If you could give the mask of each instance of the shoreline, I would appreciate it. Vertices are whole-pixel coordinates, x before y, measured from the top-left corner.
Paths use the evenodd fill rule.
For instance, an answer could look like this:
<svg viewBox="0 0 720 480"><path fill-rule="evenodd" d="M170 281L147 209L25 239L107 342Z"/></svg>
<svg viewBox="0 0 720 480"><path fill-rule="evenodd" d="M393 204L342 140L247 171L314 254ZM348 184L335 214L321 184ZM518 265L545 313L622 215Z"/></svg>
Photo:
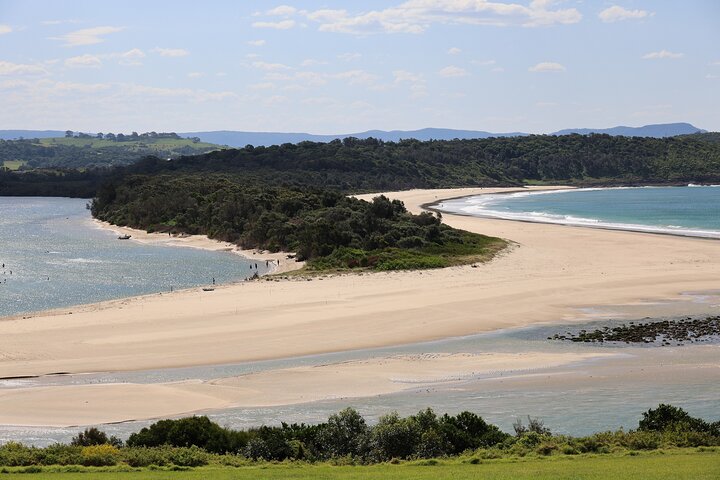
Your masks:
<svg viewBox="0 0 720 480"><path fill-rule="evenodd" d="M229 252L243 257L249 260L261 262L269 261L274 263L269 265L272 269L260 276L275 275L285 273L301 269L306 262L298 262L286 256L294 254L287 252L279 252L259 251L255 249L242 249L233 243L212 239L204 235L194 235L166 236L162 233L149 233L143 230L124 226L115 225L92 217L91 222L94 227L104 230L111 231L119 235L126 234L132 236L129 240L147 244L176 247L194 248L211 251ZM234 284L239 282L232 282L224 285Z"/></svg>
<svg viewBox="0 0 720 480"><path fill-rule="evenodd" d="M549 220L544 221L525 218L515 218L499 215L478 213L454 212L443 210L437 207L443 202L487 195L509 195L517 193L525 193L529 195L558 192L603 190L612 189L657 188L663 188L663 186L638 186L636 187L571 187L544 189L540 187L536 190L519 189L515 191L508 191L504 192L471 194L454 197L440 199L420 205L423 210L444 214L518 222L532 223L616 231L643 233L655 235L665 235L713 240L720 240L720 232L709 230L700 230L689 227L683 227L677 231L669 230L658 226L639 224L612 223L597 219L598 224L588 224L580 222L573 223Z"/></svg>
<svg viewBox="0 0 720 480"><path fill-rule="evenodd" d="M211 295L197 290L125 299L83 307L72 315L42 312L29 321L6 319L0 322L0 377L42 375L54 372L99 372L157 370L165 368L228 364L410 344L546 323L584 321L583 308L649 302L675 299L682 310L683 292L717 290L717 273L720 269L720 243L694 238L521 222L443 214L444 223L457 228L512 240L518 246L486 263L420 271L341 275L282 282L249 282L220 286ZM424 205L442 198L509 191L487 188L424 190L385 193L389 198L402 200L410 212L419 213ZM177 395L151 403L161 417L207 402L204 392L193 391L193 406ZM80 414L75 404L53 407L51 389L36 404L66 415ZM285 383L277 382L265 386L265 395L277 397L288 394ZM301 371L292 393L308 395ZM6 407L22 408L24 399L20 395ZM351 384L362 377L346 376L342 381ZM384 370L381 364L372 367L373 375ZM121 397L124 386L113 393ZM154 398L151 393L137 398Z"/></svg>

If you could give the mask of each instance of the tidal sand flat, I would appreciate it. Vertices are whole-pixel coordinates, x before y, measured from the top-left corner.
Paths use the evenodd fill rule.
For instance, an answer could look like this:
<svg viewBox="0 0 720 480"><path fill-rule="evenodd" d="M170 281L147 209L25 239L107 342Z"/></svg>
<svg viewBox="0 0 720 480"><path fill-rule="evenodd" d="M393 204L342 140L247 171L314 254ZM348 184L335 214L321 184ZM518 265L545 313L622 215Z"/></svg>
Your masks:
<svg viewBox="0 0 720 480"><path fill-rule="evenodd" d="M680 293L717 289L717 273L720 269L720 243L712 240L520 222L445 214L444 221L453 227L510 239L516 246L487 264L425 271L332 276L299 281L257 282L219 287L210 296L196 291L121 300L73 309L73 315L40 314L30 322L15 318L0 322L0 342L5 356L0 362L0 376L41 375L61 370L72 373L139 370L242 362L412 343L540 323L576 320L578 308L668 299L686 300ZM419 212L422 205L462 195L519 191L515 189L451 189L390 192L385 195L403 200L410 211ZM179 411L169 403L161 405L169 414ZM61 414L68 420L74 408ZM383 370L379 363L368 368Z"/></svg>

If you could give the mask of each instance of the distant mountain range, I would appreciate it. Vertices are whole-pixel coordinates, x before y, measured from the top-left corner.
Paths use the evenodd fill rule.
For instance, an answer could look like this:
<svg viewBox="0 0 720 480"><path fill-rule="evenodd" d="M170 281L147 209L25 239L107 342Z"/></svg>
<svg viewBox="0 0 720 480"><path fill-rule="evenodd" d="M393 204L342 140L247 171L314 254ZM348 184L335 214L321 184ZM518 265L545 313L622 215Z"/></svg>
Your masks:
<svg viewBox="0 0 720 480"><path fill-rule="evenodd" d="M482 131L433 128L426 128L418 130L407 131L397 130L390 131L376 130L355 133L332 135L317 135L305 133L259 132L225 131L194 132L180 133L181 136L192 137L197 137L205 142L236 147L243 147L247 145L262 146L276 145L286 143L298 143L302 141L327 142L337 139L352 137L363 139L372 137L385 141L398 141L402 139L433 140L471 139L495 137L506 137L525 136L530 134L521 132L497 133ZM617 136L655 137L660 138L687 134L702 133L706 131L687 123L674 123L631 127L621 126L605 129L567 129L552 133L549 135L563 135L575 133L586 135L593 133L602 133Z"/></svg>
<svg viewBox="0 0 720 480"><path fill-rule="evenodd" d="M445 129L436 128L427 128L418 130L407 131L395 130L391 131L375 130L355 133L332 135L317 135L305 133L223 131L185 132L178 135L185 137L197 137L204 142L235 147L243 147L247 145L260 146L276 145L286 143L298 143L303 141L324 142L351 137L363 139L371 137L386 141L398 141L402 139L435 140L470 139L497 137L512 137L530 135L522 132L496 133L484 131ZM604 129L593 129L583 128L562 130L549 134L554 135L603 133L615 136L653 137L660 138L706 132L688 123L671 123L632 127L620 126ZM42 138L61 137L65 135L65 131L46 130L42 131L30 130L0 130L0 139L4 140L21 138Z"/></svg>
<svg viewBox="0 0 720 480"><path fill-rule="evenodd" d="M670 123L668 124L654 124L637 127L620 126L604 129L589 129L585 128L575 129L567 129L554 132L553 135L563 135L575 133L585 135L595 133L606 134L614 136L626 136L662 138L688 134L703 133L707 132L688 123Z"/></svg>

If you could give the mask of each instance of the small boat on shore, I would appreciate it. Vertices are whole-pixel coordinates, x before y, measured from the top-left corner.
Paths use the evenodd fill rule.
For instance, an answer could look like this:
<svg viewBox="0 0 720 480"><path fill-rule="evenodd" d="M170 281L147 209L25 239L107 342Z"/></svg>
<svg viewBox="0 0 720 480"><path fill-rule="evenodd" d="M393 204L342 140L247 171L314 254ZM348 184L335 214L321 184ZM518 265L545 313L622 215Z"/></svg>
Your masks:
<svg viewBox="0 0 720 480"><path fill-rule="evenodd" d="M201 291L210 292L215 290L215 289L210 287L206 287L201 289L203 290Z"/></svg>
<svg viewBox="0 0 720 480"><path fill-rule="evenodd" d="M131 238L131 235L128 234L125 234L118 236L118 239L121 240L127 240Z"/></svg>

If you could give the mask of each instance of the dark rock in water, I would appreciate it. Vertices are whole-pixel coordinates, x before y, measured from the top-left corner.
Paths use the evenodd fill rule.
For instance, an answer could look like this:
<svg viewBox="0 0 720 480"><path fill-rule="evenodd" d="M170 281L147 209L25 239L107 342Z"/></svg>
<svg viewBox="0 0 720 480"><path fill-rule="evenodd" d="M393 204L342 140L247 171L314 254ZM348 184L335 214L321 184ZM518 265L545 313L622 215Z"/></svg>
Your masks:
<svg viewBox="0 0 720 480"><path fill-rule="evenodd" d="M631 322L615 327L606 327L592 331L581 330L576 334L569 332L562 334L557 334L547 339L592 343L617 342L645 344L656 344L660 346L668 346L674 341L678 346L686 343L705 342L710 341L713 337L720 338L720 316L712 316L710 317L694 319L690 317L677 320L664 320L653 322L639 323Z"/></svg>

